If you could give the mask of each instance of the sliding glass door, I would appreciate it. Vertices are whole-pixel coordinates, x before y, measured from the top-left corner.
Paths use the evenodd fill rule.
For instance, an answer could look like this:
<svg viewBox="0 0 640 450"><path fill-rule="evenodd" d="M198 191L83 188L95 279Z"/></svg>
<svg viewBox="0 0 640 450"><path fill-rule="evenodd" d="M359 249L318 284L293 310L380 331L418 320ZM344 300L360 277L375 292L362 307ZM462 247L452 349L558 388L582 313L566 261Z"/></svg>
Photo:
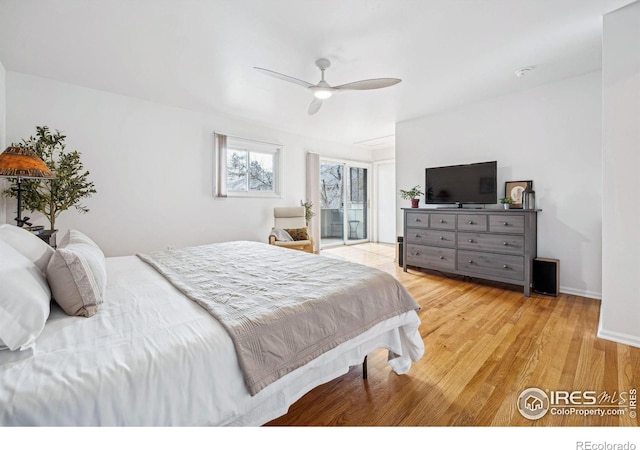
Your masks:
<svg viewBox="0 0 640 450"><path fill-rule="evenodd" d="M369 179L370 169L368 165L362 164L331 161L321 161L320 172L321 222L321 247L364 242L369 240Z"/></svg>
<svg viewBox="0 0 640 450"><path fill-rule="evenodd" d="M344 164L328 162L321 162L320 167L320 185L321 215L320 219L321 225L321 247L340 244L344 244L344 180Z"/></svg>
<svg viewBox="0 0 640 450"><path fill-rule="evenodd" d="M348 180L348 188L346 206L345 210L347 223L347 241L354 241L369 240L368 225L368 179L369 169L360 167L348 167L347 170L349 175Z"/></svg>

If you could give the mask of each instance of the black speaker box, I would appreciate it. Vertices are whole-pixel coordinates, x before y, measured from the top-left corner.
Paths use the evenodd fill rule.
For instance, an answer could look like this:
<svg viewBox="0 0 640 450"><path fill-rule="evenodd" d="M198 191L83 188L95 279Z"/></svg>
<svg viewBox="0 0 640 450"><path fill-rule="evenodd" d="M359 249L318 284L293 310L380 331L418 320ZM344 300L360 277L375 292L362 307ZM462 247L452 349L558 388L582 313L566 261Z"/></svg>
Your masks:
<svg viewBox="0 0 640 450"><path fill-rule="evenodd" d="M559 292L559 260L555 259L539 258L535 258L533 261L533 280L532 287L534 292L546 295L557 296Z"/></svg>

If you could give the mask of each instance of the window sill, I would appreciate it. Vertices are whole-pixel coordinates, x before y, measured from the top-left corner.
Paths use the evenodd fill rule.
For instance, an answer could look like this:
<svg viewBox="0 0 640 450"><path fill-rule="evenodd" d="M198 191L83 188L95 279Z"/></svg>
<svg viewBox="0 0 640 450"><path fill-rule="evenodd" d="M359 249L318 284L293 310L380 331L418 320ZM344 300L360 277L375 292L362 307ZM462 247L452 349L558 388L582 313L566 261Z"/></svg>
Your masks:
<svg viewBox="0 0 640 450"><path fill-rule="evenodd" d="M228 192L226 197L215 197L218 198L281 198L281 194L274 192L258 192L260 191L252 192L239 192Z"/></svg>

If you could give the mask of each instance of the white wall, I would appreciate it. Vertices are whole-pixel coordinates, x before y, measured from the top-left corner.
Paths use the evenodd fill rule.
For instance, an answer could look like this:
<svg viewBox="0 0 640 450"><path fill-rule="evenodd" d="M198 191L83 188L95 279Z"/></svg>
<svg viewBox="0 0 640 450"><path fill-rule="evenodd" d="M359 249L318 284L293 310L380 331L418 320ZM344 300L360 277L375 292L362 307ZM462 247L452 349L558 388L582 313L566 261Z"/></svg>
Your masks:
<svg viewBox="0 0 640 450"><path fill-rule="evenodd" d="M0 63L0 153L4 151L7 143L6 138L6 72L1 60ZM0 224L3 224L7 222L6 215L6 204L4 196L0 194ZM4 179L0 178L0 193L6 188L7 184Z"/></svg>
<svg viewBox="0 0 640 450"><path fill-rule="evenodd" d="M7 72L7 135L9 140L17 141L34 134L36 125L46 125L67 135L68 148L80 151L85 168L91 172L90 179L95 183L97 194L85 201L91 212L83 215L71 210L62 213L56 224L61 234L71 227L84 231L100 245L108 256L124 255L174 247L242 239L266 242L273 223L273 206L299 205L305 198L305 151L312 151L329 156L342 156L348 152L353 158L372 160L370 151L305 138L258 126L219 114L204 114L13 72ZM228 134L283 144L284 175L281 199L236 198L214 199L212 160L214 130ZM47 223L40 215L31 214L34 223Z"/></svg>
<svg viewBox="0 0 640 450"><path fill-rule="evenodd" d="M395 173L395 160L386 160L374 162L374 197L373 206L375 231L374 235L375 241L383 243L396 243L397 237L395 227L395 190L396 186Z"/></svg>
<svg viewBox="0 0 640 450"><path fill-rule="evenodd" d="M640 347L640 296L637 282L640 278L640 264L638 260L640 253L640 212L635 203L640 162L640 3L637 2L605 16L603 22L603 225L603 298L598 336Z"/></svg>
<svg viewBox="0 0 640 450"><path fill-rule="evenodd" d="M438 114L396 124L396 175L398 189L406 189L418 184L424 187L425 167L498 160L498 197L504 196L504 182L511 180L533 180L536 193L536 206L544 210L538 214L538 256L560 259L561 291L596 298L601 296L602 153L601 148L601 76L598 72L542 86L534 89L481 102ZM396 221L397 230L402 231L402 208L411 205L397 196Z"/></svg>
<svg viewBox="0 0 640 450"><path fill-rule="evenodd" d="M395 145L372 150L372 157L374 161L373 196L372 208L373 218L373 237L376 242L387 243L396 243L397 239L395 224L396 219L395 214L396 209L395 200L395 190L396 186L395 175Z"/></svg>
<svg viewBox="0 0 640 450"><path fill-rule="evenodd" d="M386 160L390 160L395 158L395 147L388 147L386 148L376 149L372 151L372 156L374 161Z"/></svg>

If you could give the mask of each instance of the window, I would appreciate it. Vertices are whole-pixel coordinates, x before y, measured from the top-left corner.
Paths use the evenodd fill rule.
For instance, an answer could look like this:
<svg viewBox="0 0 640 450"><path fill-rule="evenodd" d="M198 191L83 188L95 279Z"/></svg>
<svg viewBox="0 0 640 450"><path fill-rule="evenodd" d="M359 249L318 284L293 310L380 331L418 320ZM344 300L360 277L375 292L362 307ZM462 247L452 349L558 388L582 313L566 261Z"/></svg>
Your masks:
<svg viewBox="0 0 640 450"><path fill-rule="evenodd" d="M262 153L245 149L227 148L227 185L228 191L240 192L257 191L274 191L274 166L275 154L269 153Z"/></svg>
<svg viewBox="0 0 640 450"><path fill-rule="evenodd" d="M216 145L216 160L217 167L216 174L218 178L216 185L216 196L222 197L231 196L279 196L279 175L281 146L247 139L228 136L216 133L215 137Z"/></svg>
<svg viewBox="0 0 640 450"><path fill-rule="evenodd" d="M355 202L363 202L366 196L367 186L367 177L366 179L367 169L364 168L352 167L350 169L350 201Z"/></svg>

